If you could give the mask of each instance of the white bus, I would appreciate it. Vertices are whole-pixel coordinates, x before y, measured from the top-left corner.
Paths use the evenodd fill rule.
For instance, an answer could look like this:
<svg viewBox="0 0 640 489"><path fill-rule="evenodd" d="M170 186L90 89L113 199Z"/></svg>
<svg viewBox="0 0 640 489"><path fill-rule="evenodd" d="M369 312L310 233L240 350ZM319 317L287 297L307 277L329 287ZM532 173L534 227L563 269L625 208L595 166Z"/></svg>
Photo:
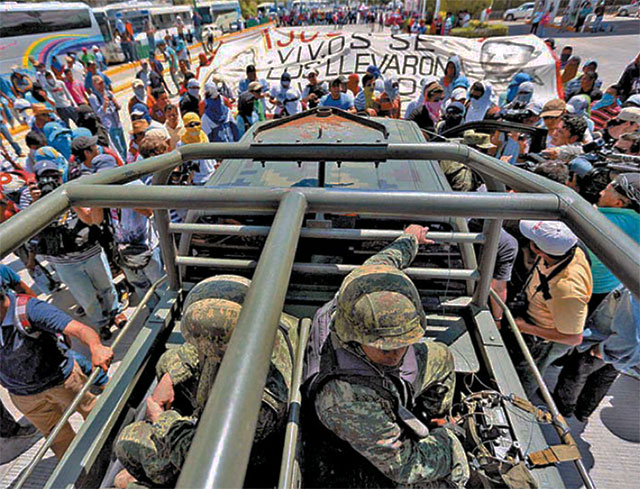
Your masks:
<svg viewBox="0 0 640 489"><path fill-rule="evenodd" d="M209 1L202 1L198 2L196 10L201 16L204 25L214 25L223 32L227 32L233 30L231 25L239 22L242 18L242 11L238 0L211 0Z"/></svg>
<svg viewBox="0 0 640 489"><path fill-rule="evenodd" d="M92 45L104 46L104 40L98 25L90 8L85 3L50 2L32 3L1 2L0 7L0 74L9 74L13 65L29 70L33 68L30 59L49 65L53 56L57 56L63 65L65 60L60 58L69 52L78 52L84 47L90 49Z"/></svg>
<svg viewBox="0 0 640 489"><path fill-rule="evenodd" d="M136 43L141 50L145 58L148 52L146 35L144 31L145 20L151 18L152 22L157 30L156 35L156 40L163 38L166 34L177 35L175 24L177 16L181 17L187 29L192 29L192 11L189 5L164 5L149 1L130 1L111 4L104 7L96 8L93 11L105 41L105 47L103 51L108 62L122 62L125 58L120 45L116 38L117 31L115 26L117 18L131 22L135 35Z"/></svg>

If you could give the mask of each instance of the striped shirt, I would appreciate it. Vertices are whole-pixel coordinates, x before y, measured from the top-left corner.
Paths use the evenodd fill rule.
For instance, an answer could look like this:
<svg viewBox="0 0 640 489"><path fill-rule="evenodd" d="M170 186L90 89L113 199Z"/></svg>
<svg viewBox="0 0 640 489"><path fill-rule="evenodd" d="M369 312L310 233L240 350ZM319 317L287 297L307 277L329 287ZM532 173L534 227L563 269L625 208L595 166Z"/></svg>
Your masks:
<svg viewBox="0 0 640 489"><path fill-rule="evenodd" d="M608 121L614 118L619 114L621 110L620 106L616 104L602 107L591 112L591 119L594 123L594 128L596 131L600 131L604 129Z"/></svg>

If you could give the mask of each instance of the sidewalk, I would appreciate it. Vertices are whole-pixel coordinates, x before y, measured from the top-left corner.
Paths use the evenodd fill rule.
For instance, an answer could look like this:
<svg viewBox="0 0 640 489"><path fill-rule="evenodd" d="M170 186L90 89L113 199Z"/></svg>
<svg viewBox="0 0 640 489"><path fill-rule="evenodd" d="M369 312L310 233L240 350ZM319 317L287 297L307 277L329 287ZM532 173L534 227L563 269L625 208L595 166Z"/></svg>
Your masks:
<svg viewBox="0 0 640 489"><path fill-rule="evenodd" d="M140 60L132 63L124 63L110 67L104 72L112 81L114 95L123 91L131 88L131 83L136 73L140 66ZM191 53L190 59L192 63L197 63L199 54L203 51L202 45L199 41L188 48ZM28 131L28 126L24 124L20 124L10 129L11 135L18 137ZM170 72L168 68L164 68L164 76L170 76Z"/></svg>

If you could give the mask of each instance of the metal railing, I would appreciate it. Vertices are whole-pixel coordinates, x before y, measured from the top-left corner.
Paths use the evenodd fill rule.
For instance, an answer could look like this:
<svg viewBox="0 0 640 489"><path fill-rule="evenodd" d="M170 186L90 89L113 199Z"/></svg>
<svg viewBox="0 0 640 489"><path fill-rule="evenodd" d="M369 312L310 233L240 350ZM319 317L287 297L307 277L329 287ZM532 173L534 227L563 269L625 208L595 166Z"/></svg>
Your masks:
<svg viewBox="0 0 640 489"><path fill-rule="evenodd" d="M52 192L0 226L0 256L4 256L44 228L67 208L75 206L132 207L154 208L170 287L177 291L180 287L179 264L189 257L178 257L170 228L167 208L228 209L251 211L277 211L255 271L239 320L212 389L177 487L240 487L244 480L279 317L282 311L305 212L340 212L373 213L383 216L413 216L417 219L440 215L491 219L486 228L483 258L478 268L479 279L472 302L478 307L486 307L502 218L563 219L574 231L634 294L640 295L640 247L623 233L612 233L609 221L570 189L541 177L510 166L467 147L453 143L348 145L344 144L220 144L187 145L171 153L80 179ZM489 190L501 190L505 184L523 193L490 192L485 194L403 192L373 192L309 189L144 187L140 186L115 187L110 184L127 182L154 172L154 183L165 183L172 168L187 160L248 158L260 161L314 161L318 153L327 161L382 161L400 159L462 161L486 178Z"/></svg>

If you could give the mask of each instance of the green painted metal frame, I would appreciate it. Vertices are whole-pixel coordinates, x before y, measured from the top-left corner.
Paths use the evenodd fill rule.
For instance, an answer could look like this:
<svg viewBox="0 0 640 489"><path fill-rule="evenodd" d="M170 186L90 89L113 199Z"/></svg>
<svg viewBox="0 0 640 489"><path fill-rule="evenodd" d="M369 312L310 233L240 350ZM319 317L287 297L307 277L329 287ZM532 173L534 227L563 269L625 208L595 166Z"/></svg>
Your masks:
<svg viewBox="0 0 640 489"><path fill-rule="evenodd" d="M233 487L242 487L248 462L279 320L283 307L307 203L303 195L293 192L286 195L280 204L264 247L236 326L200 420L197 431L177 484L176 488Z"/></svg>
<svg viewBox="0 0 640 489"><path fill-rule="evenodd" d="M110 380L106 389L99 397L95 407L84 422L62 460L58 464L46 484L44 489L58 489L64 487L75 487L77 480L91 469L101 449L113 430L117 420L127 405L129 397L137 384L148 362L151 349L158 339L176 321L179 311L179 294L165 289L161 295L161 300L148 318L123 358L118 369Z"/></svg>
<svg viewBox="0 0 640 489"><path fill-rule="evenodd" d="M465 146L453 143L407 144L316 144L312 143L272 144L219 143L186 145L173 152L119 168L84 177L58 189L0 226L0 256L4 256L43 228L72 203L119 206L119 201L133 203L126 198L134 189L130 187L109 189L113 200L97 199L104 192L96 188L92 192L84 184L103 184L124 183L153 172L168 171L184 161L212 158L221 159L251 158L262 161L314 161L322 153L324 161L384 161L397 159L438 160L446 159L463 162L483 175L522 192L545 193L541 198L557 198L557 218L563 219L574 231L634 294L640 296L640 264L637 259L640 254L640 247L629 237L621 233L617 236L611 236L609 221L569 188L539 176L504 163ZM288 190L253 189L225 189L237 193L236 205L244 201L248 207L257 208L251 201L268 201L274 207L278 200L274 195ZM326 213L346 211L343 198L352 192L327 192L326 198L320 198L321 189L303 191L313 211L313 197L318 196ZM173 196L184 197L184 205L190 207L194 204L205 206L204 197L190 199L179 191L186 190L194 196L208 189L174 189L145 189L156 192L156 207L162 207ZM368 193L367 198L360 205L362 211L373 210L383 211L389 204L389 197L402 202L402 196L387 192ZM446 195L441 195L442 201L436 198L442 212L447 212ZM505 218L510 206L505 202L502 215L494 216ZM169 274L170 285L174 288L178 285ZM465 194L465 200L477 197ZM147 200L142 200L145 205L153 207ZM80 199L84 189L86 199ZM529 196L533 205L536 198ZM431 202L419 202L419 207L427 203ZM153 199L150 193L145 199ZM74 203L70 198L75 195Z"/></svg>
<svg viewBox="0 0 640 489"><path fill-rule="evenodd" d="M442 215L494 218L530 218L563 219L635 295L640 295L640 247L624 234L611 235L609 221L571 190L561 185L511 166L464 146L451 143L414 144L375 144L369 145L296 143L292 144L204 144L184 146L171 153L83 178L63 186L0 226L0 256L4 256L45 227L67 207L78 206L177 208L228 208L254 210L277 210L236 329L222 364L177 487L240 487L243 483L279 316L282 310L294 256L305 212L371 212L389 215L410 213L418 217ZM154 181L165 182L170 170L184 161L210 158L223 159L250 158L267 161L314 161L319 153L325 161L382 161L398 159L433 160L449 159L465 163L488 179L489 190L501 190L503 183L521 192L533 192L539 195L490 193L486 194L333 191L324 189L190 188L170 187L114 187L109 184L129 182L149 173L156 173ZM166 211L158 214L169 285L175 292L181 287ZM498 226L489 224L484 253L495 254ZM486 279L476 289L474 304L484 309L490 280ZM66 462L59 465L48 487L58 487L62 471L69 468L71 458L64 457ZM92 441L100 435L93 413L82 428L84 433L98 430ZM493 260L487 258L479 265L483 276L488 274ZM72 449L89 442L84 436Z"/></svg>

